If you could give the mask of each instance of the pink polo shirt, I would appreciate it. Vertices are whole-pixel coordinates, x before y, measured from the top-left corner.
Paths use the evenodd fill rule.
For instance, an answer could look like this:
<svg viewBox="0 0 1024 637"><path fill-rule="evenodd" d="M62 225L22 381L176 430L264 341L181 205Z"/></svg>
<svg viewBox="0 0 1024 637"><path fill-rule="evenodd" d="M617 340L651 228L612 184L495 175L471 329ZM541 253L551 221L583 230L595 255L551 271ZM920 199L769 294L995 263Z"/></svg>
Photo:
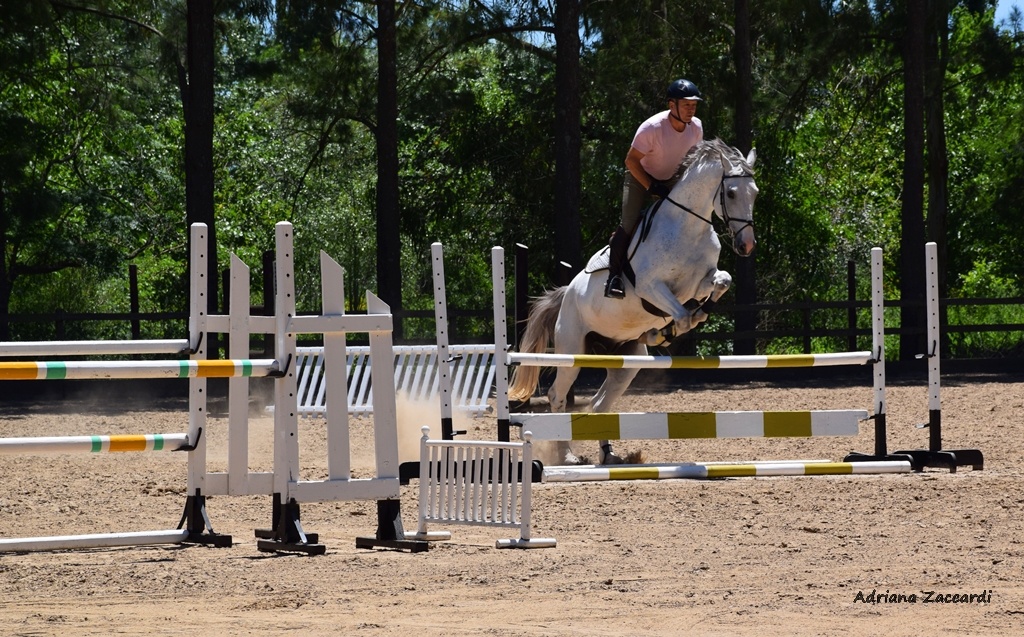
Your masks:
<svg viewBox="0 0 1024 637"><path fill-rule="evenodd" d="M669 111L666 110L651 117L642 123L637 130L632 143L632 147L644 154L641 164L646 172L657 180L665 180L671 178L676 172L683 158L690 149L703 140L703 127L699 118L694 117L682 133L673 129L669 119Z"/></svg>

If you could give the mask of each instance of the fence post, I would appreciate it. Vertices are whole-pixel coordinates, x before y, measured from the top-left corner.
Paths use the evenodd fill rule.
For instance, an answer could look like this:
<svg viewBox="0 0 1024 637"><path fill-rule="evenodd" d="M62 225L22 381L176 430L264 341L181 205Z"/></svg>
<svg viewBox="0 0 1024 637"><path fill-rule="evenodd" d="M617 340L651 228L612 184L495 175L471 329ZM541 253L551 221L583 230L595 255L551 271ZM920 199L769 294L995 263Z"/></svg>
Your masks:
<svg viewBox="0 0 1024 637"><path fill-rule="evenodd" d="M262 278L263 316L275 316L275 280L274 276L275 262L275 252L272 250L266 250L262 256ZM263 338L263 357L268 358L273 357L274 345L274 335L270 334L265 334Z"/></svg>
<svg viewBox="0 0 1024 637"><path fill-rule="evenodd" d="M849 304L847 312L847 320L849 333L847 347L847 351L857 351L857 337L856 333L857 325L857 314L855 306L856 298L856 278L855 276L856 268L854 260L849 260L847 264L847 296Z"/></svg>
<svg viewBox="0 0 1024 637"><path fill-rule="evenodd" d="M514 336L514 346L518 349L525 326L528 313L529 298L528 293L528 247L518 242L515 246L514 275L515 313Z"/></svg>
<svg viewBox="0 0 1024 637"><path fill-rule="evenodd" d="M131 336L132 340L137 340L141 339L141 329L139 317L140 308L138 284L138 268L136 264L129 264L129 286L130 312L132 316L130 323Z"/></svg>

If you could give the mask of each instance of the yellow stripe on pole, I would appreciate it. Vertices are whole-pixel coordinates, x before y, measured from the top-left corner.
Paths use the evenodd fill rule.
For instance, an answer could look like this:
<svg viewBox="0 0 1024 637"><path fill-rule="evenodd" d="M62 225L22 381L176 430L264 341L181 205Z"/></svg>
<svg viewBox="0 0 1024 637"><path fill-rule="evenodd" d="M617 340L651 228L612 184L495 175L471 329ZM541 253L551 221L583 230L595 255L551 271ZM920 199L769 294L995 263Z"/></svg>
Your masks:
<svg viewBox="0 0 1024 637"><path fill-rule="evenodd" d="M805 466L805 475L845 475L853 473L853 467L851 463L821 463L817 464L809 464Z"/></svg>
<svg viewBox="0 0 1024 637"><path fill-rule="evenodd" d="M721 363L720 357L716 356L710 356L680 357L672 357L670 368L675 369L716 369L720 367Z"/></svg>
<svg viewBox="0 0 1024 637"><path fill-rule="evenodd" d="M619 413L580 413L571 415L572 440L620 440L620 424Z"/></svg>
<svg viewBox="0 0 1024 637"><path fill-rule="evenodd" d="M109 438L109 443L108 452L135 452L147 450L147 439L145 435L111 435Z"/></svg>
<svg viewBox="0 0 1024 637"><path fill-rule="evenodd" d="M738 464L734 465L707 465L707 478L745 477L752 477L757 476L757 469L756 465L750 464Z"/></svg>
<svg viewBox="0 0 1024 637"><path fill-rule="evenodd" d="M34 362L0 362L0 379L7 380L34 380L39 378L39 364Z"/></svg>
<svg viewBox="0 0 1024 637"><path fill-rule="evenodd" d="M573 358L573 366L581 368L622 368L624 364L624 359L622 356L586 355L575 355Z"/></svg>
<svg viewBox="0 0 1024 637"><path fill-rule="evenodd" d="M810 411L779 411L777 412L767 412L763 413L764 425L764 437L812 437L811 416Z"/></svg>
<svg viewBox="0 0 1024 637"><path fill-rule="evenodd" d="M768 355L766 367L771 368L808 367L815 367L815 359L814 355Z"/></svg>
<svg viewBox="0 0 1024 637"><path fill-rule="evenodd" d="M196 371L196 377L217 378L232 377L236 376L236 366L234 360L200 360L194 362L198 363Z"/></svg>
<svg viewBox="0 0 1024 637"><path fill-rule="evenodd" d="M715 438L717 434L717 417L715 412L698 412L692 413L679 412L667 414L668 432L668 439L694 439Z"/></svg>
<svg viewBox="0 0 1024 637"><path fill-rule="evenodd" d="M658 467L632 467L614 468L608 468L609 480L626 480L649 479L658 479L661 477Z"/></svg>

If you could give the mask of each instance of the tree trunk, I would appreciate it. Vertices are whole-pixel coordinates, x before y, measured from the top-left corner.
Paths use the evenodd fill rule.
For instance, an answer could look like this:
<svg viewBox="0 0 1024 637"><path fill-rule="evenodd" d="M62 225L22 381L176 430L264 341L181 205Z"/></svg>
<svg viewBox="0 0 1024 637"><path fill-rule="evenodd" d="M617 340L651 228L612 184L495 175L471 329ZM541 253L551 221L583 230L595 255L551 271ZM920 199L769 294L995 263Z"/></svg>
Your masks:
<svg viewBox="0 0 1024 637"><path fill-rule="evenodd" d="M735 22L735 36L733 54L737 78L736 85L738 91L734 124L737 138L736 143L742 152L747 153L753 148L753 84L751 58L749 0L734 0ZM737 309L735 327L737 332L754 331L757 326L757 312L743 308L757 303L756 266L756 252L749 257L737 259ZM734 342L734 353L740 355L756 355L756 340L752 338L736 338Z"/></svg>
<svg viewBox="0 0 1024 637"><path fill-rule="evenodd" d="M927 238L937 244L939 268L939 284L938 289L940 297L946 296L947 284L946 270L948 194L948 159L944 115L944 80L948 61L949 9L947 0L930 0L929 31L927 35L926 111L928 189Z"/></svg>
<svg viewBox="0 0 1024 637"><path fill-rule="evenodd" d="M397 49L395 0L377 0L378 28L377 32L378 80L376 140L377 148L376 231L377 245L377 274L378 294L391 308L392 314L399 314L402 309L401 269L400 256L401 252L398 171L398 131L397 70L396 61ZM397 317L394 322L394 338L402 338L402 321Z"/></svg>
<svg viewBox="0 0 1024 637"><path fill-rule="evenodd" d="M581 144L580 85L580 43L579 26L581 6L579 0L557 0L555 11L556 67L555 90L555 183L554 198L556 262L566 262L576 270L582 267L582 240L580 210L581 200L581 176L580 153Z"/></svg>
<svg viewBox="0 0 1024 637"><path fill-rule="evenodd" d="M208 227L208 312L215 313L218 309L218 272L214 210L213 134L214 128L214 13L212 3L207 0L187 0L187 47L188 81L184 107L185 125L185 161L186 217L189 228L194 223L205 223ZM208 350L211 355L216 355L215 347Z"/></svg>
<svg viewBox="0 0 1024 637"><path fill-rule="evenodd" d="M0 181L0 341L10 341L10 323L9 318L10 302L14 279L13 275L8 270L7 258L8 252L7 240L8 226L8 212L6 208L6 193L4 184Z"/></svg>
<svg viewBox="0 0 1024 637"><path fill-rule="evenodd" d="M911 361L916 355L924 353L925 340L924 275L924 140L924 89L927 0L907 0L907 18L903 52L904 64L904 130L905 138L900 249L901 297L900 325L903 332L900 339L900 360Z"/></svg>

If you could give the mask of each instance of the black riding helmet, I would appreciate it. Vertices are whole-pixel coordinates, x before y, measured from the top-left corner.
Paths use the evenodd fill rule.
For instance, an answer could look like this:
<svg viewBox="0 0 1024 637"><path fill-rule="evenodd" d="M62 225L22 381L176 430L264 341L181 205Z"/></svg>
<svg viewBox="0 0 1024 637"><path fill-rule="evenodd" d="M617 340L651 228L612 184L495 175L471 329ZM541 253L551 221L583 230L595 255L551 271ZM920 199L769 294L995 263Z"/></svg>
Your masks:
<svg viewBox="0 0 1024 637"><path fill-rule="evenodd" d="M686 79L677 79L668 86L667 93L667 99L686 99L702 101L701 92L693 83Z"/></svg>

